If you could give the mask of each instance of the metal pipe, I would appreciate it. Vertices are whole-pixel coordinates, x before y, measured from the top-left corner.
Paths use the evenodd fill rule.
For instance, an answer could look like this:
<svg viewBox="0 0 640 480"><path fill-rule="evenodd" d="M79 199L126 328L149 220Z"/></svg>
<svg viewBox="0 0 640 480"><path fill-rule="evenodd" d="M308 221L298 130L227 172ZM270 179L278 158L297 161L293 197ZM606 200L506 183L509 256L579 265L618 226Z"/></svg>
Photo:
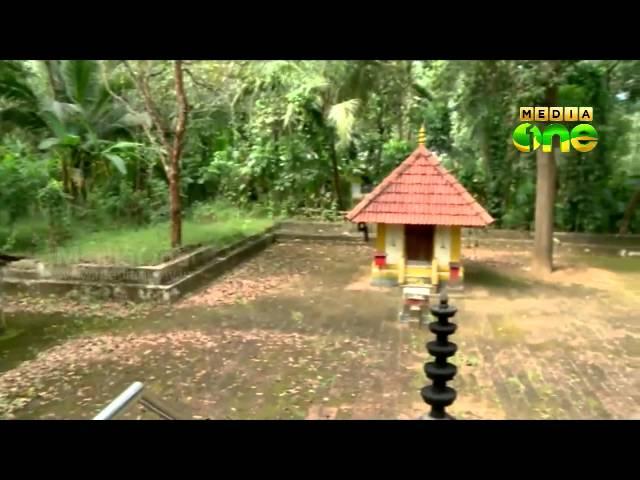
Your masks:
<svg viewBox="0 0 640 480"><path fill-rule="evenodd" d="M144 387L143 383L139 382L134 382L95 417L94 420L109 420L122 413L125 411L137 401L141 395Z"/></svg>
<svg viewBox="0 0 640 480"><path fill-rule="evenodd" d="M182 420L187 418L178 413L158 398L148 392L140 397L140 403L143 407L164 419L169 420Z"/></svg>

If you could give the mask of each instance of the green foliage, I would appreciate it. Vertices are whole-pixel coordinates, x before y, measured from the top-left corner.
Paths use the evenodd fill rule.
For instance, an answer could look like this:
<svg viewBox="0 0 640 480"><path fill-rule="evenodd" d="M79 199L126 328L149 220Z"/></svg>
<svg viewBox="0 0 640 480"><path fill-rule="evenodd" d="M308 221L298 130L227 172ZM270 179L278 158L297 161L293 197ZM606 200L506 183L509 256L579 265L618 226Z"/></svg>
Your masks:
<svg viewBox="0 0 640 480"><path fill-rule="evenodd" d="M45 186L38 191L37 198L40 205L40 210L44 213L48 223L49 231L49 246L52 248L56 247L68 237L70 228L70 220L68 206L68 197L65 193L61 182L54 179L50 179L46 186Z"/></svg>
<svg viewBox="0 0 640 480"><path fill-rule="evenodd" d="M0 251L5 252L14 252L18 254L32 254L46 249L50 231L49 224L45 218L37 216L18 219L15 224L11 226L0 224Z"/></svg>
<svg viewBox="0 0 640 480"><path fill-rule="evenodd" d="M382 145L381 164L377 172L370 172L377 182L381 181L387 174L400 164L400 162L410 154L414 147L411 143L402 139L390 139Z"/></svg>
<svg viewBox="0 0 640 480"><path fill-rule="evenodd" d="M512 203L509 207L501 220L502 225L506 228L517 229L531 229L534 216L535 204L535 185L532 175L528 175L522 181L515 185L515 191L511 199Z"/></svg>
<svg viewBox="0 0 640 480"><path fill-rule="evenodd" d="M427 145L496 219L498 228L533 228L536 173L535 156L517 153L509 139L517 122L518 106L540 103L549 82L558 84L560 105L592 105L601 139L597 149L586 154L572 153L558 155L558 186L555 212L557 230L616 232L635 192L640 188L640 61L583 61L549 62L488 60L484 61L224 61L186 62L185 82L190 109L182 162L181 187L183 209L198 222L243 222L237 208L263 216L296 216L335 219L339 196L348 200L351 181L378 183L415 149L418 129L424 122L427 132ZM160 232L169 218L167 175L160 161L165 149L148 135L153 127L142 98L121 62L71 61L0 61L0 246L13 251L65 245L69 238L116 226L127 231L154 225L161 244L166 236ZM148 62L152 94L169 132L173 128L175 95L170 91L173 79L170 61ZM630 232L640 232L640 213L636 212L629 220Z"/></svg>
<svg viewBox="0 0 640 480"><path fill-rule="evenodd" d="M19 217L35 213L34 211L37 206L34 194L46 185L49 179L47 159L40 158L31 150L27 144L15 138L6 138L4 143L0 145L0 215L4 214L9 225L13 225Z"/></svg>

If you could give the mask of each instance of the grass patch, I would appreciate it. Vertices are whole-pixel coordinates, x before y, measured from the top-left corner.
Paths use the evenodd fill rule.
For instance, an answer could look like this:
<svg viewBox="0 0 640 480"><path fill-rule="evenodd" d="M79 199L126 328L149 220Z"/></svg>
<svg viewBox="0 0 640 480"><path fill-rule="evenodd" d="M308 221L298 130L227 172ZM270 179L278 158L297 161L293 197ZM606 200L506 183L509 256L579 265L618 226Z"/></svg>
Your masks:
<svg viewBox="0 0 640 480"><path fill-rule="evenodd" d="M47 245L48 233L48 223L42 218L25 218L15 224L12 231L8 225L0 223L0 252L5 246L5 253L32 256L52 264L65 265L80 263L139 266L156 264L166 260L172 252L170 245L170 225L168 221L142 226L122 225L115 221L109 225L105 225L101 222L79 221L72 224L69 231L69 239L53 250ZM223 247L260 232L273 225L274 221L257 208L250 210L242 210L227 203L216 202L197 205L188 212L183 222L183 246L184 250L200 245Z"/></svg>
<svg viewBox="0 0 640 480"><path fill-rule="evenodd" d="M48 225L44 218L26 218L19 221L14 225L13 230L5 223L0 222L0 252L6 246L11 247L7 249L16 254L28 254L36 252L44 246L48 233Z"/></svg>
<svg viewBox="0 0 640 480"><path fill-rule="evenodd" d="M160 263L172 253L170 245L170 225L168 221L142 226L123 225L115 221L108 225L97 221L76 221L69 228L69 238L53 250L47 245L48 235L48 225L44 219L32 218L19 220L14 226L13 231L5 224L0 223L0 251L17 255L33 256L46 262L61 265L65 265L84 262L88 263L118 265L148 265ZM258 209L242 210L228 203L216 202L197 205L188 212L183 222L183 246L184 250L200 245L223 247L264 230L272 225L274 221Z"/></svg>
<svg viewBox="0 0 640 480"><path fill-rule="evenodd" d="M171 252L169 238L170 226L168 222L140 228L123 228L89 233L72 239L54 251L39 256L44 260L56 264L68 264L84 262L103 264L134 265L146 265L160 263L167 254ZM221 247L260 232L272 225L272 220L261 218L234 218L209 222L202 222L195 219L183 221L183 246L206 245Z"/></svg>
<svg viewBox="0 0 640 480"><path fill-rule="evenodd" d="M592 255L581 255L573 257L575 262L589 267L600 268L621 273L640 273L640 257L636 256L629 257Z"/></svg>
<svg viewBox="0 0 640 480"><path fill-rule="evenodd" d="M0 342L2 342L10 340L16 337L21 334L24 330L9 328L0 333Z"/></svg>

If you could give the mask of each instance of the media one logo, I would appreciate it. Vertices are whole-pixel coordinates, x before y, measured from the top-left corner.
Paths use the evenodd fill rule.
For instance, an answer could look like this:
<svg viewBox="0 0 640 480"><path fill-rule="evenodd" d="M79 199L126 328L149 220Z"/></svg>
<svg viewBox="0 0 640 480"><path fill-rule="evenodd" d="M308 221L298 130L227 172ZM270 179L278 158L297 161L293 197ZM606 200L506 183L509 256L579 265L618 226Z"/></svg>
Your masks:
<svg viewBox="0 0 640 480"><path fill-rule="evenodd" d="M596 129L588 123L581 123L569 130L564 124L553 123L545 127L543 132L538 126L528 122L593 122L593 107L520 107L520 121L527 123L522 123L515 128L512 137L515 147L522 152L529 152L537 150L542 145L543 152L552 152L553 136L558 136L560 140L560 150L565 153L570 151L570 145L575 150L583 153L591 151L597 146L598 136Z"/></svg>

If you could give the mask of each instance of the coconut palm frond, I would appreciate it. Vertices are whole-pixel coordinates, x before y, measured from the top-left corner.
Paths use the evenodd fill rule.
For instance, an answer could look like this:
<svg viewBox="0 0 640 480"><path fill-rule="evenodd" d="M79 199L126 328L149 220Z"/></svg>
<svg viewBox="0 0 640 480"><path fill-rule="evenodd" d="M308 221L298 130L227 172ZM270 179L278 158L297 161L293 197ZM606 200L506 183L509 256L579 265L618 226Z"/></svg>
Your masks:
<svg viewBox="0 0 640 480"><path fill-rule="evenodd" d="M99 65L97 61L83 60L68 60L62 62L61 71L67 95L75 103L82 105L90 104L96 101L99 92L98 91L101 84L99 76Z"/></svg>
<svg viewBox="0 0 640 480"><path fill-rule="evenodd" d="M356 99L351 99L334 105L330 107L327 117L330 123L335 127L338 139L337 147L345 147L350 142L356 117L355 114L360 104L360 100Z"/></svg>
<svg viewBox="0 0 640 480"><path fill-rule="evenodd" d="M11 101L13 103L18 103L27 106L35 107L37 104L37 96L27 81L27 72L23 66L13 61L0 61L0 99Z"/></svg>
<svg viewBox="0 0 640 480"><path fill-rule="evenodd" d="M319 89L324 89L329 87L329 82L324 76L317 75L308 79L302 87L305 94L308 94L314 90Z"/></svg>
<svg viewBox="0 0 640 480"><path fill-rule="evenodd" d="M28 74L26 70L20 63L13 61L0 61L0 125L4 130L15 128L24 128L29 130L42 128L43 124L38 118L38 99L36 94L27 80Z"/></svg>

